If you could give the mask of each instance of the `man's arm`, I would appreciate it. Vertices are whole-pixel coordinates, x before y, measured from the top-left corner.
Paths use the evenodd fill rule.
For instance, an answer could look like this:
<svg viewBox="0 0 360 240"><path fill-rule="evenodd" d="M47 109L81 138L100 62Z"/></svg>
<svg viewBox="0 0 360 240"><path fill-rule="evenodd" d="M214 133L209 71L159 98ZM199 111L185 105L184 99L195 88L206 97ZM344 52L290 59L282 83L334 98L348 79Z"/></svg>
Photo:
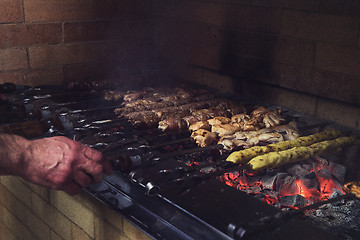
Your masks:
<svg viewBox="0 0 360 240"><path fill-rule="evenodd" d="M90 184L100 182L103 177L103 173L112 174L111 164L104 159L101 153L80 143L61 136L57 137L45 138L31 141L21 137L13 135L0 135L0 174L5 175L16 175L28 180L36 184L56 189L62 190L70 194L76 194L80 192L81 188L86 187Z"/></svg>

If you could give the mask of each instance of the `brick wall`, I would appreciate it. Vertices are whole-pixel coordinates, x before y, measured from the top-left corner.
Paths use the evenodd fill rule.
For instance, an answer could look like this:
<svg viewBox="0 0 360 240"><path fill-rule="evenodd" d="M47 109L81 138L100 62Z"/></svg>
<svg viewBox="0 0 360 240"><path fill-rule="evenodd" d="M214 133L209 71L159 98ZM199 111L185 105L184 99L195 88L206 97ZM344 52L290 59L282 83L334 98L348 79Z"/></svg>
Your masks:
<svg viewBox="0 0 360 240"><path fill-rule="evenodd" d="M80 80L96 80L115 77L121 72L129 71L129 65L123 67L118 63L129 62L134 62L133 57L138 51L133 51L132 55L123 53L125 49L134 49L135 43L144 39L145 29L134 34L133 29L137 28L146 16L143 11L147 7L142 7L142 1L117 0L66 0L62 1L54 0L0 0L0 83L9 81L14 83L30 85L51 84L61 84L65 82Z"/></svg>
<svg viewBox="0 0 360 240"><path fill-rule="evenodd" d="M109 240L133 240L138 239L145 240L150 238L114 211L104 206L96 200L92 199L85 193L72 197L63 192L51 190L33 184L16 177L2 176L0 184L0 239L13 240L27 240L31 239L38 240Z"/></svg>
<svg viewBox="0 0 360 240"><path fill-rule="evenodd" d="M59 84L77 80L96 80L118 76L123 72L129 75L129 68L142 47L135 44L144 40L145 28L141 23L146 17L142 1L120 0L0 0L0 83L7 82L29 85L52 84ZM94 239L98 240L117 239L149 239L146 235L116 213L90 198L85 193L73 198L62 192L52 191L32 184L15 177L6 177L2 176L0 186L0 239L15 240L25 240L34 239L47 240ZM128 64L124 67L118 66L120 62ZM133 49L130 54L123 49ZM132 29L141 30L136 32Z"/></svg>
<svg viewBox="0 0 360 240"><path fill-rule="evenodd" d="M154 37L159 54L169 61L169 67L177 77L202 83L234 93L239 96L276 104L323 118L330 119L355 128L360 128L360 33L360 1L342 0L331 1L321 0L204 0L183 1L178 0L152 0L153 14Z"/></svg>

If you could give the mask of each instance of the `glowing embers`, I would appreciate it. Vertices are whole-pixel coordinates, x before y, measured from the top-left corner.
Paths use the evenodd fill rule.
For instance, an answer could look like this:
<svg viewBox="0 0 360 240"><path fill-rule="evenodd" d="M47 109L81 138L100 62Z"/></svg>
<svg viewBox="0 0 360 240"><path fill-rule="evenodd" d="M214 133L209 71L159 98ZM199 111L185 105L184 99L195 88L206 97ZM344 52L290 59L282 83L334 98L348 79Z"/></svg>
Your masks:
<svg viewBox="0 0 360 240"><path fill-rule="evenodd" d="M331 162L329 163L325 160L321 158L315 158L317 159L304 161L299 163L285 166L263 172L258 174L252 175L245 171L229 172L220 177L221 181L230 186L253 195L257 198L262 200L270 204L281 208L285 207L296 208L302 207L319 201L328 199L332 196L345 193L342 189L342 185L345 175L345 168L341 165Z"/></svg>

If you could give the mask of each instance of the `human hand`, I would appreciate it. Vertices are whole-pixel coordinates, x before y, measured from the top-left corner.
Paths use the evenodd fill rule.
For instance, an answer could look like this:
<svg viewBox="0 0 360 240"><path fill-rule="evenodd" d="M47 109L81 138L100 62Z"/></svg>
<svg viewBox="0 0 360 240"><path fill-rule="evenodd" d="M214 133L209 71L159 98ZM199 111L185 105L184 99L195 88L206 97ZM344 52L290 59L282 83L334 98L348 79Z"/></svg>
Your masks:
<svg viewBox="0 0 360 240"><path fill-rule="evenodd" d="M25 150L23 158L24 166L19 175L24 178L36 184L64 191L72 195L78 194L82 188L86 187L91 184L100 182L103 178L103 173L112 174L112 170L110 162L103 158L102 154L98 151L90 148L80 143L65 137L59 136L55 137L47 138L37 140L29 141Z"/></svg>

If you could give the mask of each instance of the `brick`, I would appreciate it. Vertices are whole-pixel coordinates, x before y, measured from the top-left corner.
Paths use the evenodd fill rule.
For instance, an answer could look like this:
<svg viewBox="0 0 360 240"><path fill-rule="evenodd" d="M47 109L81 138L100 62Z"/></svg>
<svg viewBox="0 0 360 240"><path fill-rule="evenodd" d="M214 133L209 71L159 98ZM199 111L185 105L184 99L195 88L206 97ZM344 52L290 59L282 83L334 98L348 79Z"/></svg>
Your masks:
<svg viewBox="0 0 360 240"><path fill-rule="evenodd" d="M355 47L350 47L328 44L318 44L316 50L315 67L332 72L342 73L351 75L360 76L360 67L359 69L360 61L360 49Z"/></svg>
<svg viewBox="0 0 360 240"><path fill-rule="evenodd" d="M46 85L59 85L63 83L63 71L62 66L56 66L52 67L47 67L40 69L32 69L26 72L24 77L25 79L26 84L31 86Z"/></svg>
<svg viewBox="0 0 360 240"><path fill-rule="evenodd" d="M45 223L41 221L39 217L32 212L19 200L1 185L0 190L2 195L0 200L4 205L11 213L11 214L17 218L26 226L30 229L30 231L36 235L38 239L45 240L49 239L50 235L50 229ZM30 202L32 201L27 201Z"/></svg>
<svg viewBox="0 0 360 240"><path fill-rule="evenodd" d="M360 2L357 0L346 0L344 4L344 12L345 14L349 14L355 16L359 16L360 14Z"/></svg>
<svg viewBox="0 0 360 240"><path fill-rule="evenodd" d="M177 77L175 78L180 78L184 80L198 83L203 84L204 82L204 74L202 69L194 66L173 62L170 66L172 73L173 74Z"/></svg>
<svg viewBox="0 0 360 240"><path fill-rule="evenodd" d="M22 0L0 0L0 23L20 22L24 22L24 18Z"/></svg>
<svg viewBox="0 0 360 240"><path fill-rule="evenodd" d="M7 34L0 35L0 48L19 46L26 46L38 44L53 44L61 42L62 33L61 24L7 24L5 25L0 25L0 31Z"/></svg>
<svg viewBox="0 0 360 240"><path fill-rule="evenodd" d="M1 222L0 223L0 239L12 240L16 240L16 236ZM2 214L1 212L1 216L4 216L3 212Z"/></svg>
<svg viewBox="0 0 360 240"><path fill-rule="evenodd" d="M124 8L124 2L126 2L127 1L111 0L95 0L94 3L95 12L95 16L96 18L109 19L117 17L119 17L119 14L121 10L121 8Z"/></svg>
<svg viewBox="0 0 360 240"><path fill-rule="evenodd" d="M51 191L50 194L51 204L74 223L84 230L90 237L94 238L94 224L95 218L94 214L90 209L86 208L83 204L64 192L56 191Z"/></svg>
<svg viewBox="0 0 360 240"><path fill-rule="evenodd" d="M129 238L124 235L124 233L113 226L111 224L107 223L108 224L104 224L104 229L103 233L104 233L103 239L121 240L128 240Z"/></svg>
<svg viewBox="0 0 360 240"><path fill-rule="evenodd" d="M344 12L344 0L321 0L320 3L320 12L335 14L343 14Z"/></svg>
<svg viewBox="0 0 360 240"><path fill-rule="evenodd" d="M196 21L216 25L229 27L239 29L243 29L260 30L268 32L279 32L281 24L281 9L275 9L251 7L240 5L227 5L215 3L201 2L175 1L174 13L171 17L192 22Z"/></svg>
<svg viewBox="0 0 360 240"><path fill-rule="evenodd" d="M231 93L232 94L236 94L236 90L235 85L236 81L233 77L225 75L220 74L216 72L207 70L204 69L204 81L203 83L212 88Z"/></svg>
<svg viewBox="0 0 360 240"><path fill-rule="evenodd" d="M109 33L110 22L108 21L97 21L95 22L74 22L64 23L64 42L68 43L71 42L84 42L100 40L104 40L108 39Z"/></svg>
<svg viewBox="0 0 360 240"><path fill-rule="evenodd" d="M7 49L0 49L0 71L15 70L26 68L27 68L27 56L26 49L24 48L9 48Z"/></svg>
<svg viewBox="0 0 360 240"><path fill-rule="evenodd" d="M320 96L325 97L336 100L346 102L350 104L356 104L360 106L360 77L356 77L343 74L339 73L335 73L320 71L314 71L312 82L316 83L317 88L310 90L314 90L313 94Z"/></svg>
<svg viewBox="0 0 360 240"><path fill-rule="evenodd" d="M282 8L289 9L301 10L308 11L317 11L319 7L319 1L321 0L282 0Z"/></svg>
<svg viewBox="0 0 360 240"><path fill-rule="evenodd" d="M27 185L31 190L37 194L46 201L49 201L49 189L45 187L39 186L41 185L34 184L28 181L21 179L20 179L23 183Z"/></svg>
<svg viewBox="0 0 360 240"><path fill-rule="evenodd" d="M22 71L14 71L12 72L0 72L0 83L11 82L17 84L23 85L27 83L26 82L24 79L24 75Z"/></svg>
<svg viewBox="0 0 360 240"><path fill-rule="evenodd" d="M263 7L268 7L281 8L282 6L282 0L251 0L251 4L254 6Z"/></svg>
<svg viewBox="0 0 360 240"><path fill-rule="evenodd" d="M75 240L91 240L91 239L81 228L80 229L77 225L73 224L72 225L72 239Z"/></svg>
<svg viewBox="0 0 360 240"><path fill-rule="evenodd" d="M98 44L85 43L83 44L57 45L42 46L30 47L29 50L30 66L36 68L48 66L53 66L67 64L80 63L85 62L89 62L93 60L97 57L103 55L103 50L100 49L102 45Z"/></svg>
<svg viewBox="0 0 360 240"><path fill-rule="evenodd" d="M15 235L17 240L22 240L37 239L37 237L27 229L27 227L22 223L6 209L4 209L3 214L4 219L4 223L9 230Z"/></svg>
<svg viewBox="0 0 360 240"><path fill-rule="evenodd" d="M31 212L23 205L18 201L15 200L15 208L10 210L23 224L29 228L31 232L35 235L36 235L39 240L48 240L50 237L50 228L34 214Z"/></svg>
<svg viewBox="0 0 360 240"><path fill-rule="evenodd" d="M331 120L349 127L354 128L360 129L360 108L335 101L324 99L319 99L317 106L316 116L320 118Z"/></svg>
<svg viewBox="0 0 360 240"><path fill-rule="evenodd" d="M31 208L31 189L22 182L16 177L10 176L2 176L1 179L1 183L13 194L23 203L28 207Z"/></svg>
<svg viewBox="0 0 360 240"><path fill-rule="evenodd" d="M104 79L109 75L109 72L111 72L111 68L107 68L110 66L103 63L105 62L89 62L91 63L72 64L66 65L63 70L64 70L64 82L67 83L75 81L95 80Z"/></svg>
<svg viewBox="0 0 360 240"><path fill-rule="evenodd" d="M284 11L282 22L282 28L281 33L285 35L289 35L295 37L303 39L322 41L330 42L349 45L355 45L357 40L357 35L359 22L359 18L355 17L347 16L332 15L320 14L308 13L289 11Z"/></svg>
<svg viewBox="0 0 360 240"><path fill-rule="evenodd" d="M102 217L95 217L95 235L94 239L99 240L107 240L104 237L105 233L104 232L104 225L105 225L104 221Z"/></svg>
<svg viewBox="0 0 360 240"><path fill-rule="evenodd" d="M123 231L123 217L118 214L117 212L112 209L108 207L104 207L103 214L103 219L108 223L110 223L120 231Z"/></svg>
<svg viewBox="0 0 360 240"><path fill-rule="evenodd" d="M131 223L128 221L124 219L123 224L123 229L126 236L131 239L140 239L144 240L147 239L151 239L150 237L146 235L146 234L136 227Z"/></svg>
<svg viewBox="0 0 360 240"><path fill-rule="evenodd" d="M82 204L92 212L96 215L103 215L104 213L104 205L101 203L96 199L92 197L87 193L86 192L82 192L75 196L72 196L73 199Z"/></svg>
<svg viewBox="0 0 360 240"><path fill-rule="evenodd" d="M313 81L312 77L313 73L313 68L309 66L305 67L305 66L292 65L288 64L280 64L275 67L278 75L278 82L279 86L287 88L294 90L310 93L314 93L319 87L317 83Z"/></svg>
<svg viewBox="0 0 360 240"><path fill-rule="evenodd" d="M190 1L192 2L186 1L174 0L173 7L174 11L172 16L169 17L174 17L183 20L192 21L196 21L218 25L223 25L225 21L225 6L221 4L213 3L208 3L198 2Z"/></svg>
<svg viewBox="0 0 360 240"><path fill-rule="evenodd" d="M280 37L275 40L270 42L273 43L273 46L269 46L269 57L271 61L276 63L291 64L299 66L310 67L314 66L315 45L313 42L286 37ZM264 47L262 53L266 53L266 49Z"/></svg>
<svg viewBox="0 0 360 240"><path fill-rule="evenodd" d="M49 0L45 1L41 0L24 0L24 8L26 13L25 20L28 22L54 21L60 21L83 20L93 19L93 10L92 1L86 0L65 0L61 1L55 0Z"/></svg>
<svg viewBox="0 0 360 240"><path fill-rule="evenodd" d="M64 240L64 238L61 238L56 232L52 231L51 230L50 239L51 240Z"/></svg>
<svg viewBox="0 0 360 240"><path fill-rule="evenodd" d="M136 18L143 17L149 12L150 6L150 1L132 0L98 0L94 0L95 18L108 19L121 18L125 16L127 18L130 16L135 16Z"/></svg>
<svg viewBox="0 0 360 240"><path fill-rule="evenodd" d="M260 86L257 90L257 94L254 95L260 98L255 100L260 100L269 104L272 104L290 109L314 116L316 111L317 97L313 96L307 94L301 93L286 89L270 86L262 85L264 86Z"/></svg>
<svg viewBox="0 0 360 240"><path fill-rule="evenodd" d="M50 205L50 203L44 200L36 194L34 192L31 197L32 197L32 210L39 216L42 221L46 222L53 231L64 239L71 239L71 223L69 219L67 218L54 207ZM56 234L52 234L50 235L54 235Z"/></svg>

